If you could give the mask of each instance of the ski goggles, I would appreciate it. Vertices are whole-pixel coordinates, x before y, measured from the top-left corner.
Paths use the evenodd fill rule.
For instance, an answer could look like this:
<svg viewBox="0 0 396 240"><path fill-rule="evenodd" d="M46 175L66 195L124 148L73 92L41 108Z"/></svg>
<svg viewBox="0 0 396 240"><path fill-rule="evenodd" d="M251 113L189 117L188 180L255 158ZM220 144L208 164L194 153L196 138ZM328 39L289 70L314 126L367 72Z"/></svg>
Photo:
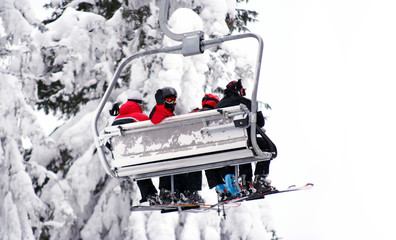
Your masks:
<svg viewBox="0 0 396 240"><path fill-rule="evenodd" d="M241 88L239 91L240 96L245 96L246 94L246 89L245 88Z"/></svg>
<svg viewBox="0 0 396 240"><path fill-rule="evenodd" d="M175 103L177 101L176 97L166 97L165 100L167 103Z"/></svg>

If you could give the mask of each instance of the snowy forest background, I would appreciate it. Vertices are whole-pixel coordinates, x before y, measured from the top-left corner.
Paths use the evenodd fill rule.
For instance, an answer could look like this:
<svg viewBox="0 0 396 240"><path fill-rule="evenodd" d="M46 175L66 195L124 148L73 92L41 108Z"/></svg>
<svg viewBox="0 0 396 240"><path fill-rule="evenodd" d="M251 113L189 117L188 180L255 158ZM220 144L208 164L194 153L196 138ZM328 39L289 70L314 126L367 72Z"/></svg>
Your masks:
<svg viewBox="0 0 396 240"><path fill-rule="evenodd" d="M53 15L42 21L35 15L29 0L1 0L0 5L0 217L0 239L215 239L277 239L276 232L271 226L271 214L264 200L229 210L226 221L215 212L199 214L185 213L129 212L130 207L139 203L140 195L136 183L111 178L106 175L95 152L91 130L93 114L117 67L126 57L140 51L174 45L173 41L163 36L158 24L159 0L112 1L104 0L53 0L46 6ZM208 50L202 55L183 58L177 55L159 55L147 57L133 62L123 73L100 120L101 128L113 121L108 111L114 101L125 101L125 92L129 89L138 89L144 96L144 111L147 115L155 103L154 96L156 89L165 86L175 87L180 95L175 114L183 114L200 105L200 100L205 92L214 92L221 96L221 90L228 81L243 77L248 80L252 77L252 60L247 58L232 44L226 44L220 48ZM207 38L248 31L247 23L255 20L257 12L237 9L237 3L244 0L181 0L171 2L169 25L175 33L203 29ZM211 201L215 201L215 192L207 190L205 176L202 196Z"/></svg>

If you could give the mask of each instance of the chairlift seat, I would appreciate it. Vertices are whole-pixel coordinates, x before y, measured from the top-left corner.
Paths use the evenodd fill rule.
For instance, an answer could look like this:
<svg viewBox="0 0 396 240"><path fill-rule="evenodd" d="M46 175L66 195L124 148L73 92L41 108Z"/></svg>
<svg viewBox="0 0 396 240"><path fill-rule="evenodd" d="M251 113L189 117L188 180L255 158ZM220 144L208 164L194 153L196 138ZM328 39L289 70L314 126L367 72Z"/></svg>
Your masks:
<svg viewBox="0 0 396 240"><path fill-rule="evenodd" d="M166 118L160 124L155 125L148 121L106 127L99 137L100 143L103 147L106 143L111 143L113 158L109 164L116 177L129 177L136 180L154 177L177 174L251 162L271 159L272 154L268 152L254 153L248 144L248 126L239 119L246 119L249 114L247 108L243 105L198 112Z"/></svg>

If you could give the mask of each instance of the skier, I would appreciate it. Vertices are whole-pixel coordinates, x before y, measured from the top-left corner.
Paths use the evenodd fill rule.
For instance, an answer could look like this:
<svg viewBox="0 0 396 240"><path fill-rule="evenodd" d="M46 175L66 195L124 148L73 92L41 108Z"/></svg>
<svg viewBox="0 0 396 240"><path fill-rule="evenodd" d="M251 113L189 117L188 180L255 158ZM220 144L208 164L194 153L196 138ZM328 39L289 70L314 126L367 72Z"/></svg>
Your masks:
<svg viewBox="0 0 396 240"><path fill-rule="evenodd" d="M180 195L180 199L187 202L192 203L202 203L204 202L201 196L196 192L202 190L202 171L195 171L197 172L192 172L184 174L181 174L174 176L177 180L178 188L180 189L184 189ZM190 113L198 112L203 111L214 109L220 98L213 94L205 94L202 100L202 108L197 108L193 109Z"/></svg>
<svg viewBox="0 0 396 240"><path fill-rule="evenodd" d="M242 180L242 189L245 194L249 194L253 192L263 193L271 189L270 181L267 177L269 172L270 161L261 161L256 164L255 175L254 181L252 183L252 172L251 163L239 165L240 176ZM237 81L232 81L227 84L224 97L216 106L216 108L221 108L243 104L251 111L251 101L243 96L247 95L244 87L242 86L241 79ZM227 193L224 179L228 175L234 173L234 167L224 167L222 168L206 170L205 173L207 177L209 186L211 188L215 187L217 192L222 200L224 200ZM271 146L275 147L272 142L269 143L262 138L258 137L257 142L259 146L262 150L268 150ZM257 112L257 125L261 128L265 124L263 116L261 112ZM249 129L247 133L250 133Z"/></svg>
<svg viewBox="0 0 396 240"><path fill-rule="evenodd" d="M149 120L148 116L142 113L142 109L140 105L142 102L142 95L138 91L134 90L129 92L127 102L122 105L118 111L118 105L113 106L113 109L109 111L112 113L120 113L115 119L112 124L112 126L117 125L136 122ZM139 203L142 203L148 201L150 205L154 205L159 204L159 197L157 194L157 190L153 184L151 179L147 179L143 180L138 180L137 183L141 193L142 198Z"/></svg>
<svg viewBox="0 0 396 240"><path fill-rule="evenodd" d="M160 181L159 185L160 191L160 198L163 203L168 204L172 203L173 200L191 203L203 203L204 201L200 195L198 194L198 190L201 190L201 177L196 173L187 173L183 174L174 175L174 181L175 193L176 194L172 195L171 190L171 177L169 176L160 177ZM158 89L155 95L156 103L157 103L150 114L150 119L152 123L157 124L167 117L174 116L174 112L176 104L177 98L177 93L175 89L171 87L163 87L165 88Z"/></svg>

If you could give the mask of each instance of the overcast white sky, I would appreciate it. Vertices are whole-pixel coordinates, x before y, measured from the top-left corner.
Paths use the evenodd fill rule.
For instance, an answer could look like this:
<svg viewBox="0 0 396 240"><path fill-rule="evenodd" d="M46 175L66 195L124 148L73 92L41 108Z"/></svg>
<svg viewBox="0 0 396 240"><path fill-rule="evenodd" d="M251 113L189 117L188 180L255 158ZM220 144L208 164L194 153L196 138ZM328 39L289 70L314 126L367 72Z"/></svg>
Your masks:
<svg viewBox="0 0 396 240"><path fill-rule="evenodd" d="M271 175L274 185L285 186L289 184L311 182L315 183L315 188L308 191L268 197L278 234L288 240L305 239L395 239L394 223L396 195L394 190L396 161L394 147L396 130L395 97L396 63L396 1L318 0L249 0L249 6L260 13L260 22L251 28L252 32L259 33L263 38L265 44L259 98L273 107L266 125L267 132L277 145L279 154L271 166Z"/></svg>

